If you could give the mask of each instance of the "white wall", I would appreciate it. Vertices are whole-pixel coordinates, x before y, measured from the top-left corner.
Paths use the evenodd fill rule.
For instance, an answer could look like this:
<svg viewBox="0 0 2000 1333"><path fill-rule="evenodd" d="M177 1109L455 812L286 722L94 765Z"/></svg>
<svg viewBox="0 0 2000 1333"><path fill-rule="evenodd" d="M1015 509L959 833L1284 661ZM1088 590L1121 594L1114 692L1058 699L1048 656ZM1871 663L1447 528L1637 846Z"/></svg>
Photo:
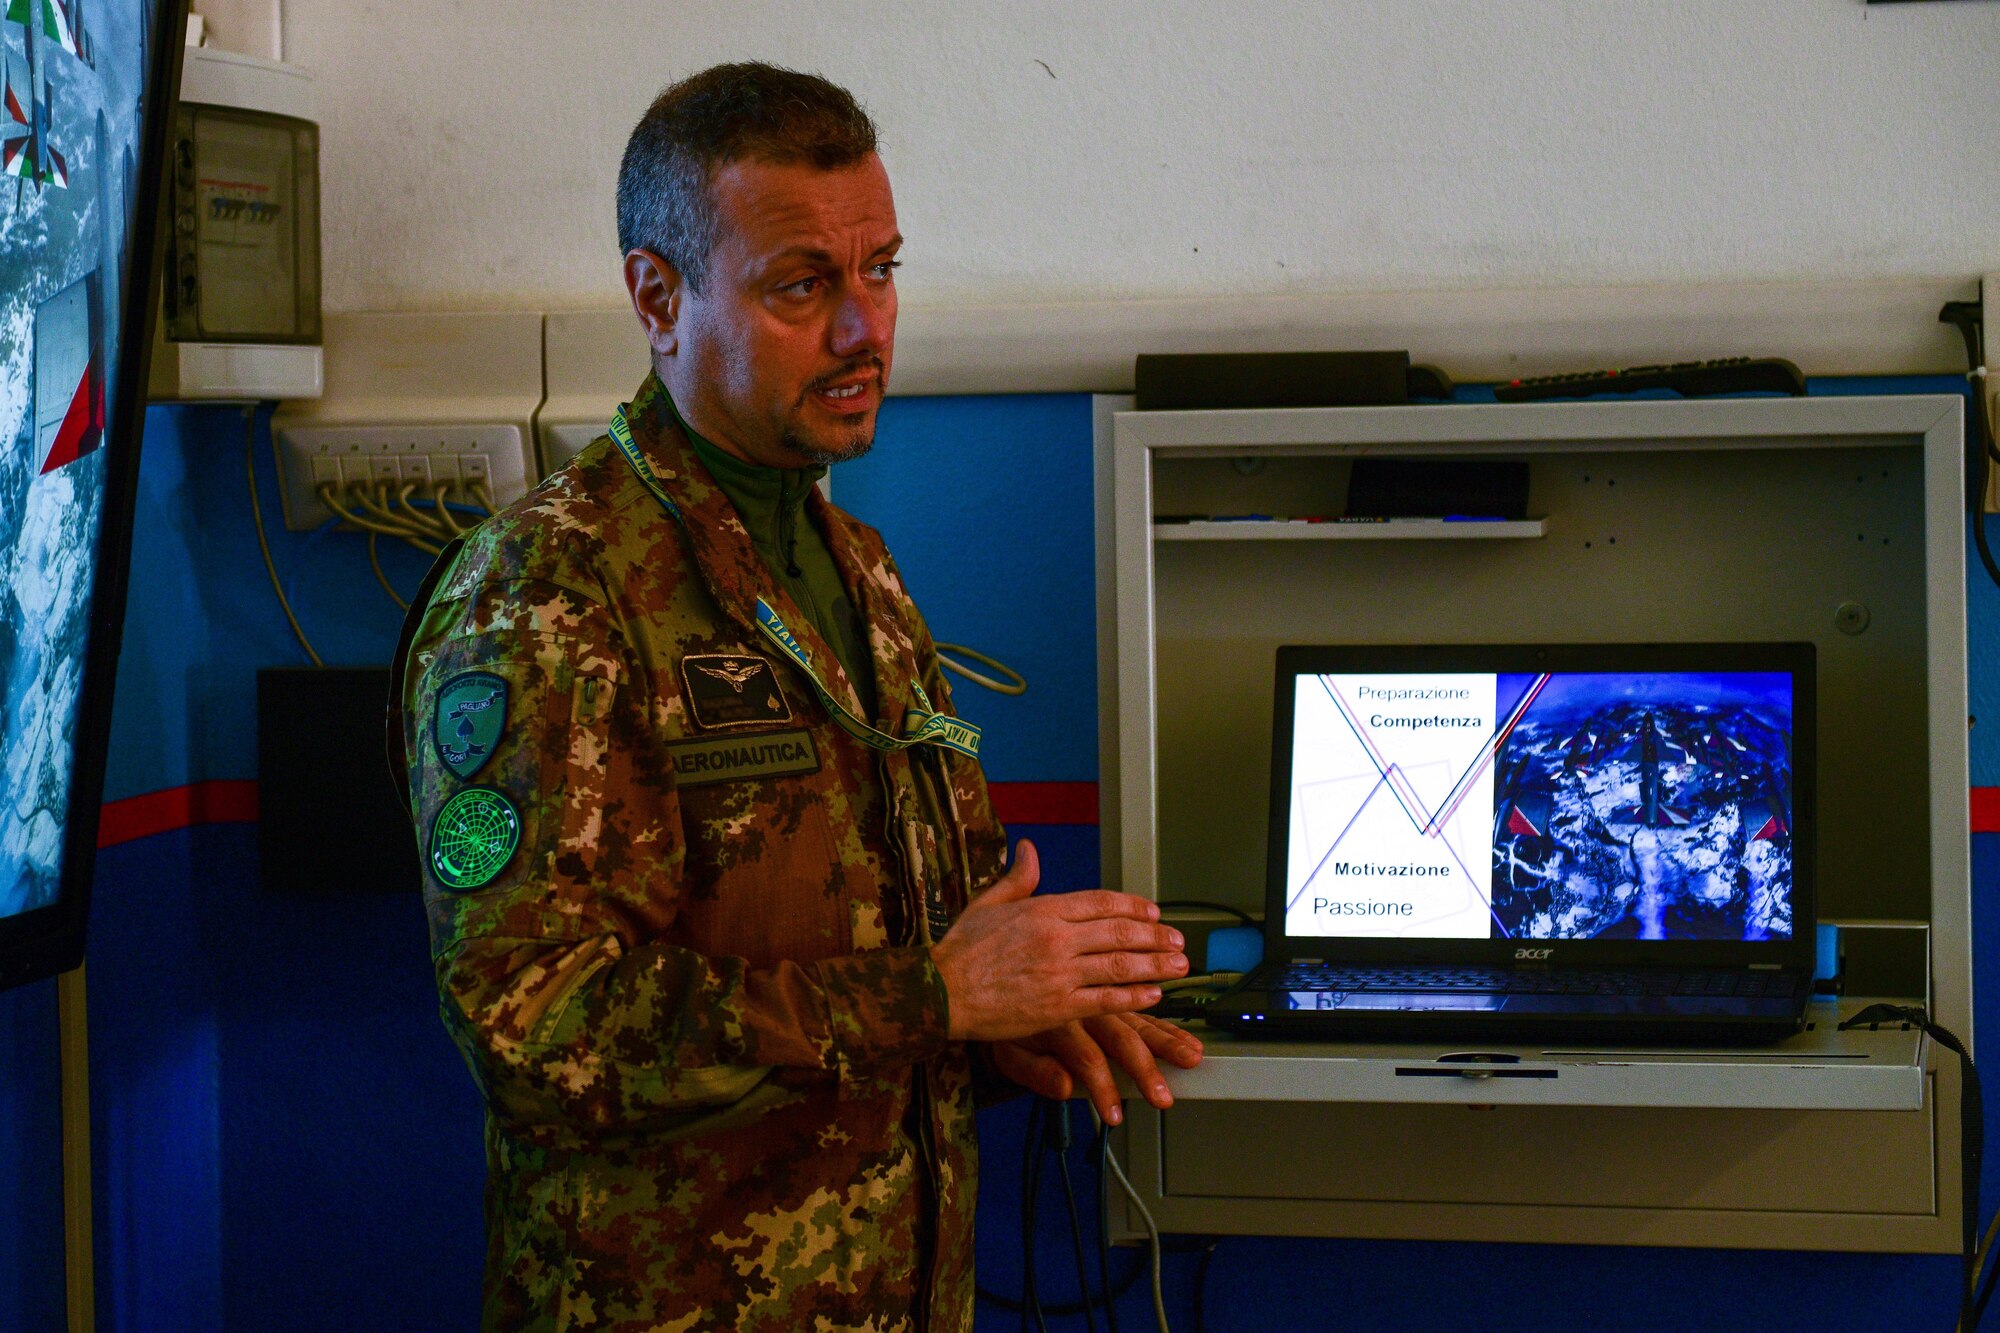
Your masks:
<svg viewBox="0 0 2000 1333"><path fill-rule="evenodd" d="M1170 0L1051 3L908 0L706 3L684 0L293 0L284 6L284 56L317 71L323 118L326 306L330 309L551 309L617 302L613 183L626 132L661 85L717 60L757 57L820 71L854 89L880 121L906 236L905 302L926 305L1322 292L1973 276L2000 263L2000 3L1865 5L1859 0Z"/></svg>

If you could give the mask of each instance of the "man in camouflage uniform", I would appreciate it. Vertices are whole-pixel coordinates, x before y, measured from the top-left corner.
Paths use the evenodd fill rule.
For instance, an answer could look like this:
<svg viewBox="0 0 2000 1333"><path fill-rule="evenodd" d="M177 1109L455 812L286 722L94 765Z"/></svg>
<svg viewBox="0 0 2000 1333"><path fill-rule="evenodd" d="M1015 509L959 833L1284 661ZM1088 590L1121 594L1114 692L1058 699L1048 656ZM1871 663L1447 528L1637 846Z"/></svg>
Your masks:
<svg viewBox="0 0 2000 1333"><path fill-rule="evenodd" d="M1155 1059L1198 1061L1195 1039L1137 1014L1187 962L1150 902L1104 891L1037 898L1034 851L1024 842L1010 871L976 758L977 732L956 720L933 643L877 533L826 502L812 485L827 464L867 450L894 350L896 219L869 121L846 93L814 77L752 65L717 67L667 90L633 134L619 182L627 283L656 367L605 438L441 558L404 631L391 745L406 766L444 1020L487 1100L489 1329L965 1329L971 1325L975 1083L1015 1082L1061 1098L1080 1087L1115 1121L1114 1063L1158 1106L1170 1101Z"/></svg>

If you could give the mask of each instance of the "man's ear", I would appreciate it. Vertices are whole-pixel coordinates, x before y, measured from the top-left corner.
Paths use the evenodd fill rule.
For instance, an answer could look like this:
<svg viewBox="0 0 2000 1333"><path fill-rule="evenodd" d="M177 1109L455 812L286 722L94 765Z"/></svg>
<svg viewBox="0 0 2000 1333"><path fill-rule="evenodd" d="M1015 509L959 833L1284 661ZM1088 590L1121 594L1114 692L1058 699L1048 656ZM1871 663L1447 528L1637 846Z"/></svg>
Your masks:
<svg viewBox="0 0 2000 1333"><path fill-rule="evenodd" d="M678 346L678 324L685 284L677 270L653 251L639 247L627 253L623 263L624 279L635 311L647 337L655 358L674 355Z"/></svg>

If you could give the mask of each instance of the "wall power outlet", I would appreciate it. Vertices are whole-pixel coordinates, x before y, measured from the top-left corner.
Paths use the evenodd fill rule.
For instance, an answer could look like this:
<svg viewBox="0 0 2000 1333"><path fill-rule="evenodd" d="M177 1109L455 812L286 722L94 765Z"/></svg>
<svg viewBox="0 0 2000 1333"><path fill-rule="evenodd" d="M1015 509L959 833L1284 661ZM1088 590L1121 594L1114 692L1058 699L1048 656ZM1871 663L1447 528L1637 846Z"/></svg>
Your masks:
<svg viewBox="0 0 2000 1333"><path fill-rule="evenodd" d="M390 495L411 481L428 493L456 481L459 500L468 502L475 482L484 486L497 509L522 495L531 481L531 446L523 427L507 423L376 426L295 424L280 421L274 431L286 526L293 531L312 531L337 516L321 501L319 486L330 483L337 493L357 484L387 483Z"/></svg>

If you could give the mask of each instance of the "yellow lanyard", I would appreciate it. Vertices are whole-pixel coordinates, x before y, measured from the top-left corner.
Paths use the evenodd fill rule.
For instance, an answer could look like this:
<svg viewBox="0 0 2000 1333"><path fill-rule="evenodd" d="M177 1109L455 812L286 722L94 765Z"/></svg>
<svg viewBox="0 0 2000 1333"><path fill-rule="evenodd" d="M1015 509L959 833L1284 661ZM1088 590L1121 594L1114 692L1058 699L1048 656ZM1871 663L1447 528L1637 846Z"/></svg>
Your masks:
<svg viewBox="0 0 2000 1333"><path fill-rule="evenodd" d="M809 655L766 600L759 596L756 603L757 626L765 638L804 675L836 724L857 740L878 750L896 752L927 744L977 758L982 734L977 727L936 711L919 681L911 681L916 703L905 712L900 738L881 731L856 715L828 689L813 666ZM619 407L610 424L609 434L640 480L676 521L686 524L683 514L661 485L632 435L624 406Z"/></svg>

